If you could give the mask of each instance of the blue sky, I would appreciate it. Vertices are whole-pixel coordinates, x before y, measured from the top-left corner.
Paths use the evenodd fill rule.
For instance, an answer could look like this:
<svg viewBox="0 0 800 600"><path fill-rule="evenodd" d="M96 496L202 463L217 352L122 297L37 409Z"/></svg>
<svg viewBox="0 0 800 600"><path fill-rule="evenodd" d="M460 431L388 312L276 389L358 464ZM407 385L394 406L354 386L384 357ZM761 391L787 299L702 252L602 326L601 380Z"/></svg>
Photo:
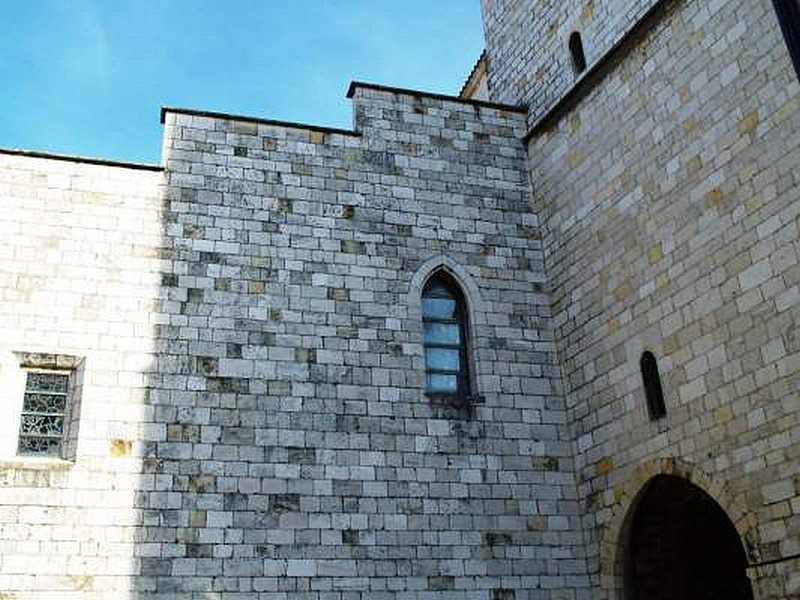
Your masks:
<svg viewBox="0 0 800 600"><path fill-rule="evenodd" d="M352 111L345 94L349 81L357 80L456 95L483 47L479 0L88 0L0 0L0 146L150 163L160 163L161 128L158 111L162 105L175 106L350 128Z"/></svg>

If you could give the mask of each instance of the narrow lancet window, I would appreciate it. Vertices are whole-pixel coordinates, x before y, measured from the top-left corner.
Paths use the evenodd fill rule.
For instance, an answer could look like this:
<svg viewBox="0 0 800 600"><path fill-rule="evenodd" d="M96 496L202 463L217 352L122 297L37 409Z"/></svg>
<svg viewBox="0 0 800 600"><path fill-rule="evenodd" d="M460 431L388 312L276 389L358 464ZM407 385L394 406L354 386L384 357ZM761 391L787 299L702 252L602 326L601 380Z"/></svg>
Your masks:
<svg viewBox="0 0 800 600"><path fill-rule="evenodd" d="M645 351L642 355L640 361L640 365L643 381L649 417L651 421L657 420L662 418L666 415L666 411L657 363L655 356L650 351Z"/></svg>
<svg viewBox="0 0 800 600"><path fill-rule="evenodd" d="M463 294L455 282L446 273L438 273L427 282L422 295L422 307L426 376L426 392L430 395L442 395L466 398L470 393L467 347L467 312Z"/></svg>
<svg viewBox="0 0 800 600"><path fill-rule="evenodd" d="M579 32L573 32L569 38L569 48L571 55L573 68L576 75L580 75L586 68L586 60L582 40Z"/></svg>

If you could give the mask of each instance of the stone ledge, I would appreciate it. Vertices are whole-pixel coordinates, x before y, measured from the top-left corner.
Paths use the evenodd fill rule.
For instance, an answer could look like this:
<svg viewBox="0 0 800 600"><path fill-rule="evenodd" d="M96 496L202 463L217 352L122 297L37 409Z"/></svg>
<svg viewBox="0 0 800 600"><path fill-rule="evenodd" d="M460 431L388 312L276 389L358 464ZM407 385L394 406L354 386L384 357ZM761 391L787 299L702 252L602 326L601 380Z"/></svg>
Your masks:
<svg viewBox="0 0 800 600"><path fill-rule="evenodd" d="M362 137L360 132L338 128L293 122L268 119L256 117L209 111L167 106L162 106L160 116L160 121L163 125L166 121L166 113L172 113L223 120L228 120L296 129L325 133L337 134L354 137Z"/></svg>
<svg viewBox="0 0 800 600"><path fill-rule="evenodd" d="M20 457L0 459L0 473L7 471L52 471L69 470L74 466L74 462L58 458L48 457Z"/></svg>
<svg viewBox="0 0 800 600"><path fill-rule="evenodd" d="M29 150L6 148L0 148L0 154L4 155L19 156L31 158L72 162L101 166L116 167L129 169L159 172L164 170L163 166L158 165L111 160L99 158L86 157L77 155L69 155Z"/></svg>
<svg viewBox="0 0 800 600"><path fill-rule="evenodd" d="M485 108L517 113L526 114L528 109L524 106L504 104L478 100L467 99L462 97L389 86L384 85L367 83L359 81L352 81L347 91L346 98L352 98L355 94L356 90L360 88L382 92L434 99Z"/></svg>

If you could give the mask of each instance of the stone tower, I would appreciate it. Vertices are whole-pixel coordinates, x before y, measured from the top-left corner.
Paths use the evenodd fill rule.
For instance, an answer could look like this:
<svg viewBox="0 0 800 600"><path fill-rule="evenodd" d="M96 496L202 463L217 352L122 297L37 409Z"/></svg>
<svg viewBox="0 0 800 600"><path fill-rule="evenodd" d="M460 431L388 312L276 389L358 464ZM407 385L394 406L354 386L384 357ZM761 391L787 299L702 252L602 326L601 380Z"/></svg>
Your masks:
<svg viewBox="0 0 800 600"><path fill-rule="evenodd" d="M800 88L776 17L793 3L754 2L591 0L583 2L510 2L483 0L491 99L528 106L527 169L531 181L533 209L540 219L557 352L564 379L568 422L573 446L592 598L694 598L700 589L687 582L724 576L735 584L716 597L748 597L741 579L746 569L756 598L788 598L800 595L798 463L798 252ZM648 385L660 379L662 409L648 412ZM738 572L726 573L706 557L716 554ZM720 551L737 544L736 556Z"/></svg>

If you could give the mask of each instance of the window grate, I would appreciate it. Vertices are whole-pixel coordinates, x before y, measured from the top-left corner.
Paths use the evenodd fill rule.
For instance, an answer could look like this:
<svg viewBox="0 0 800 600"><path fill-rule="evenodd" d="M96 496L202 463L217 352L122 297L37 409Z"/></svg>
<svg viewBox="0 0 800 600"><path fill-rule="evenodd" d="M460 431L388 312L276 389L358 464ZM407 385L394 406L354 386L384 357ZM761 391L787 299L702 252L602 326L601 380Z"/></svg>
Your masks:
<svg viewBox="0 0 800 600"><path fill-rule="evenodd" d="M23 408L20 415L20 426L18 442L18 454L40 456L60 456L65 427L65 414L69 390L70 372L44 371L32 371L27 371Z"/></svg>

